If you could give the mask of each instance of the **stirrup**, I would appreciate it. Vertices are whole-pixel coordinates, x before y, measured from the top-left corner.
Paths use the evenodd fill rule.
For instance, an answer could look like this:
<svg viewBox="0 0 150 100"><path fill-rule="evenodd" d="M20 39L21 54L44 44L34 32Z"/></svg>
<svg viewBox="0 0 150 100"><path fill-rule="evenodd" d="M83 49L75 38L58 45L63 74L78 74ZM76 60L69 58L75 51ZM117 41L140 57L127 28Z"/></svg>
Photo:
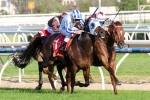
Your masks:
<svg viewBox="0 0 150 100"><path fill-rule="evenodd" d="M60 50L63 51L67 51L65 47L61 47Z"/></svg>

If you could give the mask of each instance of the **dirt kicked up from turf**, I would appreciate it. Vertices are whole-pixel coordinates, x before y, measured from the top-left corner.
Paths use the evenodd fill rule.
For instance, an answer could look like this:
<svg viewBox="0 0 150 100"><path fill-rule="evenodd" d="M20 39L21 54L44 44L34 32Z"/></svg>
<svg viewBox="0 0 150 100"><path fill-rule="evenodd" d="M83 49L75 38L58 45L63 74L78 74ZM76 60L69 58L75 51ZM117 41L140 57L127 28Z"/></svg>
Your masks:
<svg viewBox="0 0 150 100"><path fill-rule="evenodd" d="M24 81L20 82L16 81L2 80L1 79L0 88L32 88L34 89L38 84L38 82L34 81ZM122 85L118 86L117 87L118 90L150 90L150 83L122 83ZM92 83L87 87L81 87L75 86L75 89L79 89L94 90L100 90L104 89L107 90L111 90L113 89L111 84L107 83L103 85L105 86L102 88L102 84L100 83ZM50 84L48 82L44 82L42 88L45 89L51 89ZM56 82L56 89L60 89L61 85L59 82Z"/></svg>

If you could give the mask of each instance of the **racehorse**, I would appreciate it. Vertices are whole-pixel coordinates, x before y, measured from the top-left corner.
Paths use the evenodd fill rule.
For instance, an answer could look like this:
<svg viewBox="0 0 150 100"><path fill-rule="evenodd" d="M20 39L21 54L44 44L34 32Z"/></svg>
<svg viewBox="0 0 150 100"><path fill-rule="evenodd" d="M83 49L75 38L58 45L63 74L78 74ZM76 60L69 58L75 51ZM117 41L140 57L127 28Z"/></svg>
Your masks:
<svg viewBox="0 0 150 100"><path fill-rule="evenodd" d="M75 78L76 74L79 70L83 70L84 77L85 81L85 83L82 83L78 82L77 85L81 87L85 87L89 86L90 82L89 84L90 67L91 63L92 65L93 59L93 42L88 32L84 32L80 35L76 35L73 39L70 45L67 50L67 52L65 52L63 57L61 56L53 57L52 52L53 54L52 48L53 48L52 44L53 45L55 39L58 35L59 34L54 34L49 37L48 38L44 43L42 48L43 56L44 54L43 65L41 66L46 67L48 65L52 65L56 62L55 61L59 59L59 60L63 62L67 65L67 69L66 82L68 93L73 93L75 84ZM101 33L105 31L100 27L98 28L102 31L99 32ZM71 92L70 89L70 83L71 85Z"/></svg>
<svg viewBox="0 0 150 100"><path fill-rule="evenodd" d="M54 39L59 35L57 34L52 35L44 42L42 50L44 56L43 63L43 67L45 67L50 64L50 65L54 64L57 59L63 62L67 65L67 70L66 81L68 81L65 83L68 83L69 79L67 78L71 78L70 77L70 73L73 77L71 77L72 80L71 87L73 88L74 87L75 83L75 76L77 71L79 71L79 69L83 69L84 71L84 76L86 83L85 87L86 86L90 85L89 84L89 78L90 66L92 62L92 53L93 49L92 45L93 45L91 40L88 34L84 33L85 34L81 34L83 35L81 36L85 38L81 40L78 40L78 36L73 39L71 44L67 51L67 53L65 53L64 57L59 56L55 57L52 56L53 51L52 50L52 46ZM67 55L71 55L71 59L75 59L73 61L71 60L70 59ZM70 89L69 91L68 87L70 87L70 85L67 84L67 87L69 93L70 93ZM73 70L71 71L75 73L71 73L70 72L70 70ZM73 90L72 88L72 92L73 92Z"/></svg>
<svg viewBox="0 0 150 100"><path fill-rule="evenodd" d="M109 72L111 80L112 85L114 90L114 94L117 94L117 90L116 85L121 85L121 84L115 75L116 65L115 59L116 57L116 52L114 44L116 43L120 49L121 48L124 46L124 35L125 33L121 23L119 21L113 22L108 26L108 30L106 31L103 30L99 25L99 20L98 22L94 21L96 22L92 23L91 24L93 24L95 28L94 32L90 33L89 38L91 38L93 45L94 46L89 45L89 48L94 48L92 49L94 50L86 54L88 55L92 52L92 55L90 55L93 60L91 58L90 61L94 61L92 63L94 66L104 66L105 69ZM69 62L67 68L70 70L67 72L67 76L66 78L67 82L66 82L68 90L69 92L70 84L70 79L71 81L71 93L73 92L75 79L75 75L77 71L78 70L83 68L83 66L81 63L85 63L80 61L85 58L78 57L76 54L79 54L79 52L85 52L84 49L85 51L84 46L86 49L86 44L85 44L81 46L79 43L84 43L82 40L82 39L87 41L85 38L84 34L83 32L83 37L81 37L81 42L78 41L77 38L74 39L67 52L65 56L66 57L66 61ZM84 69L82 70L84 70L85 84L79 83L79 86L88 86L89 84L88 80L88 76L86 76L88 73L88 71ZM86 65L86 66L87 70L89 67L87 67L89 65ZM91 62L87 64L91 65ZM89 25L90 23L86 24L87 25ZM75 45L75 43L77 44L79 45ZM87 30L89 29L84 29ZM74 48L76 47L77 49ZM90 28L89 26L88 28ZM74 46L73 44L74 42ZM85 61L84 59L83 61ZM81 65L82 67L80 67ZM93 54L93 57L92 56ZM79 59L76 59L77 58Z"/></svg>
<svg viewBox="0 0 150 100"><path fill-rule="evenodd" d="M24 51L20 51L16 52L13 56L13 61L14 65L20 68L25 68L29 63L30 65L30 61L32 57L38 62L39 70L39 83L38 81L39 85L37 87L36 85L36 90L40 90L43 84L42 77L42 71L47 74L48 74L47 68L48 68L52 73L54 69L52 68L54 67L52 67L43 68L41 65L43 61L44 56L43 55L41 51L41 48L44 42L47 38L48 37L39 37L38 33L37 35L34 36L31 40L26 50ZM63 69L66 71L66 65L65 65L62 63L61 63L58 62L54 64L57 65L57 69L60 76L60 78L62 82L63 86L65 86L65 81L64 81L62 73L61 73ZM53 83L53 79L51 77L55 78L57 76L54 74L49 74L53 76L49 76L49 80L51 84L53 91L57 90L56 89ZM91 83L94 82L94 81L91 76L90 74L89 78L90 76L90 81Z"/></svg>
<svg viewBox="0 0 150 100"><path fill-rule="evenodd" d="M100 34L100 29L98 28L97 27L93 33L92 39L94 42L94 44L93 49L94 47L93 54L93 65L96 66L104 66L104 68L108 71L110 75L111 81L114 91L115 94L117 94L117 90L116 85L121 85L121 84L118 79L117 79L115 75L116 65L115 59L116 57L116 52L114 44L116 43L117 44L119 48L123 48L124 44L124 35L125 33L121 23L119 21L113 22L108 26L108 30L104 32L106 33L104 34ZM86 28L88 28L90 27L86 26ZM91 23L90 23L91 25L93 24ZM90 29L86 29L88 30ZM104 35L106 36L103 36Z"/></svg>
<svg viewBox="0 0 150 100"><path fill-rule="evenodd" d="M24 51L19 51L15 53L14 53L13 57L13 61L14 65L20 68L24 68L29 64L30 64L31 59L33 58L38 62L39 72L39 80L38 84L39 83L37 87L36 85L36 88L34 89L39 90L41 89L43 84L42 77L42 71L47 74L47 70L43 70L43 66L42 68L41 64L43 61L43 55L41 51L41 48L44 42L47 38L48 37L43 36L42 38L40 35L40 37L37 35L35 35L31 40L26 50ZM64 69L65 69L65 65L63 64L58 63L57 68L58 69L61 71ZM50 84L51 82L52 90L54 91L56 90L54 85L51 80L51 78L49 78ZM54 74L53 73L52 77L56 78L56 75ZM46 69L47 69L49 68L48 65ZM50 70L52 70L51 68Z"/></svg>
<svg viewBox="0 0 150 100"><path fill-rule="evenodd" d="M105 32L106 37L105 38L101 38L101 33L103 33L100 28L97 28L94 33L94 34L94 36L90 36L90 38L92 38L93 48L94 48L92 52L92 53L94 57L93 65L98 66L103 65L110 74L111 79L113 87L114 87L114 93L117 94L116 85L116 84L120 84L118 80L115 76L115 59L114 61L116 54L114 44L116 41L120 48L121 47L122 47L124 43L124 31L120 22L113 22L108 28L108 32ZM65 58L67 62L71 62L69 61L76 58L72 58L75 57L71 55L72 54L70 51L70 54L71 56L67 56L69 55L69 53L66 53L64 58ZM47 42L48 45L46 49L48 50L50 48L51 48L49 44L51 44L53 42L53 38L56 38L56 35L53 35ZM67 75L67 84L69 83L69 85L66 85L69 87L70 83L70 77L72 77L73 77L74 73L70 72L66 72L70 74ZM73 69L74 67L77 71L77 67L79 68L81 67L79 66L73 67L75 66L71 67L68 67L69 70L75 70ZM84 85L79 83L80 86L88 86L88 82L87 81ZM76 63L77 62L73 61L67 65L71 65L70 66ZM73 80L72 82L72 88L71 92L73 92L74 82ZM85 51L81 48L78 48L79 51L79 49L83 52ZM81 40L84 40L83 34L81 38ZM80 42L82 42L78 40L76 36L76 41ZM71 49L71 45L68 49L68 51L70 47ZM87 53L87 55L89 54L91 53ZM68 87L68 91L70 90ZM95 34L95 33L99 33L97 34ZM51 41L51 42L48 41L52 40ZM85 46L84 44L83 48ZM52 50L50 49L50 51L48 53ZM80 60L79 57L78 60ZM51 60L50 63L52 63ZM71 78L72 81L73 78ZM69 50L71 51L72 49ZM76 43L75 41L74 43ZM102 49L102 53L101 51ZM48 56L50 56L49 54ZM69 58L71 57L71 59ZM103 47L100 47L101 46ZM47 64L46 65L47 67Z"/></svg>

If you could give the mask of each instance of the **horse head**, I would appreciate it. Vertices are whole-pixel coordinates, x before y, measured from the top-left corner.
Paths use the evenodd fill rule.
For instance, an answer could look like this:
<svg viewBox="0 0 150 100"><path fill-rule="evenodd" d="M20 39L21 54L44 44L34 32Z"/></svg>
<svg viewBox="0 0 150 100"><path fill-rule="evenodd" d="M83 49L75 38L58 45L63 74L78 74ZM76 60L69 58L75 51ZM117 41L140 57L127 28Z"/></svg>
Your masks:
<svg viewBox="0 0 150 100"><path fill-rule="evenodd" d="M105 31L101 26L100 28L100 23L98 19L91 19L88 24L87 29L88 31L89 29L89 34L90 34L103 38L105 37Z"/></svg>
<svg viewBox="0 0 150 100"><path fill-rule="evenodd" d="M114 41L115 43L116 41L116 43L119 48L123 48L124 44L124 34L125 34L122 24L118 21L114 22L112 22L108 27L108 32L111 36Z"/></svg>

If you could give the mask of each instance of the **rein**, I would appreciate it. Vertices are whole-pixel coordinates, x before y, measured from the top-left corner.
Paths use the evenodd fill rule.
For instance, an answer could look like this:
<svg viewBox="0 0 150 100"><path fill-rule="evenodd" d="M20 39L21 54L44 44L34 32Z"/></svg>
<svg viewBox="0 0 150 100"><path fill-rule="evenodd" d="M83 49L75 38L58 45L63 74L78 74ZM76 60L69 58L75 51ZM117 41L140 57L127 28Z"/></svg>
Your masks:
<svg viewBox="0 0 150 100"><path fill-rule="evenodd" d="M110 49L111 49L115 46L110 47L106 45L107 44L102 41L98 40L95 42L98 42L106 47Z"/></svg>
<svg viewBox="0 0 150 100"><path fill-rule="evenodd" d="M114 40L115 35L114 37L115 33L115 31L118 27L119 28L123 26L117 26L113 29L112 33L108 31L109 29L106 31L111 38L116 42L115 38ZM97 42L99 42L106 47L111 49L115 46L114 45L111 47L107 46L106 43L102 42L104 41L97 40Z"/></svg>
<svg viewBox="0 0 150 100"><path fill-rule="evenodd" d="M116 41L114 38L115 31L116 29L122 27L120 28L124 28L121 26L116 26L113 30L111 34L108 30L109 30L108 28L107 32L110 36L112 39Z"/></svg>

